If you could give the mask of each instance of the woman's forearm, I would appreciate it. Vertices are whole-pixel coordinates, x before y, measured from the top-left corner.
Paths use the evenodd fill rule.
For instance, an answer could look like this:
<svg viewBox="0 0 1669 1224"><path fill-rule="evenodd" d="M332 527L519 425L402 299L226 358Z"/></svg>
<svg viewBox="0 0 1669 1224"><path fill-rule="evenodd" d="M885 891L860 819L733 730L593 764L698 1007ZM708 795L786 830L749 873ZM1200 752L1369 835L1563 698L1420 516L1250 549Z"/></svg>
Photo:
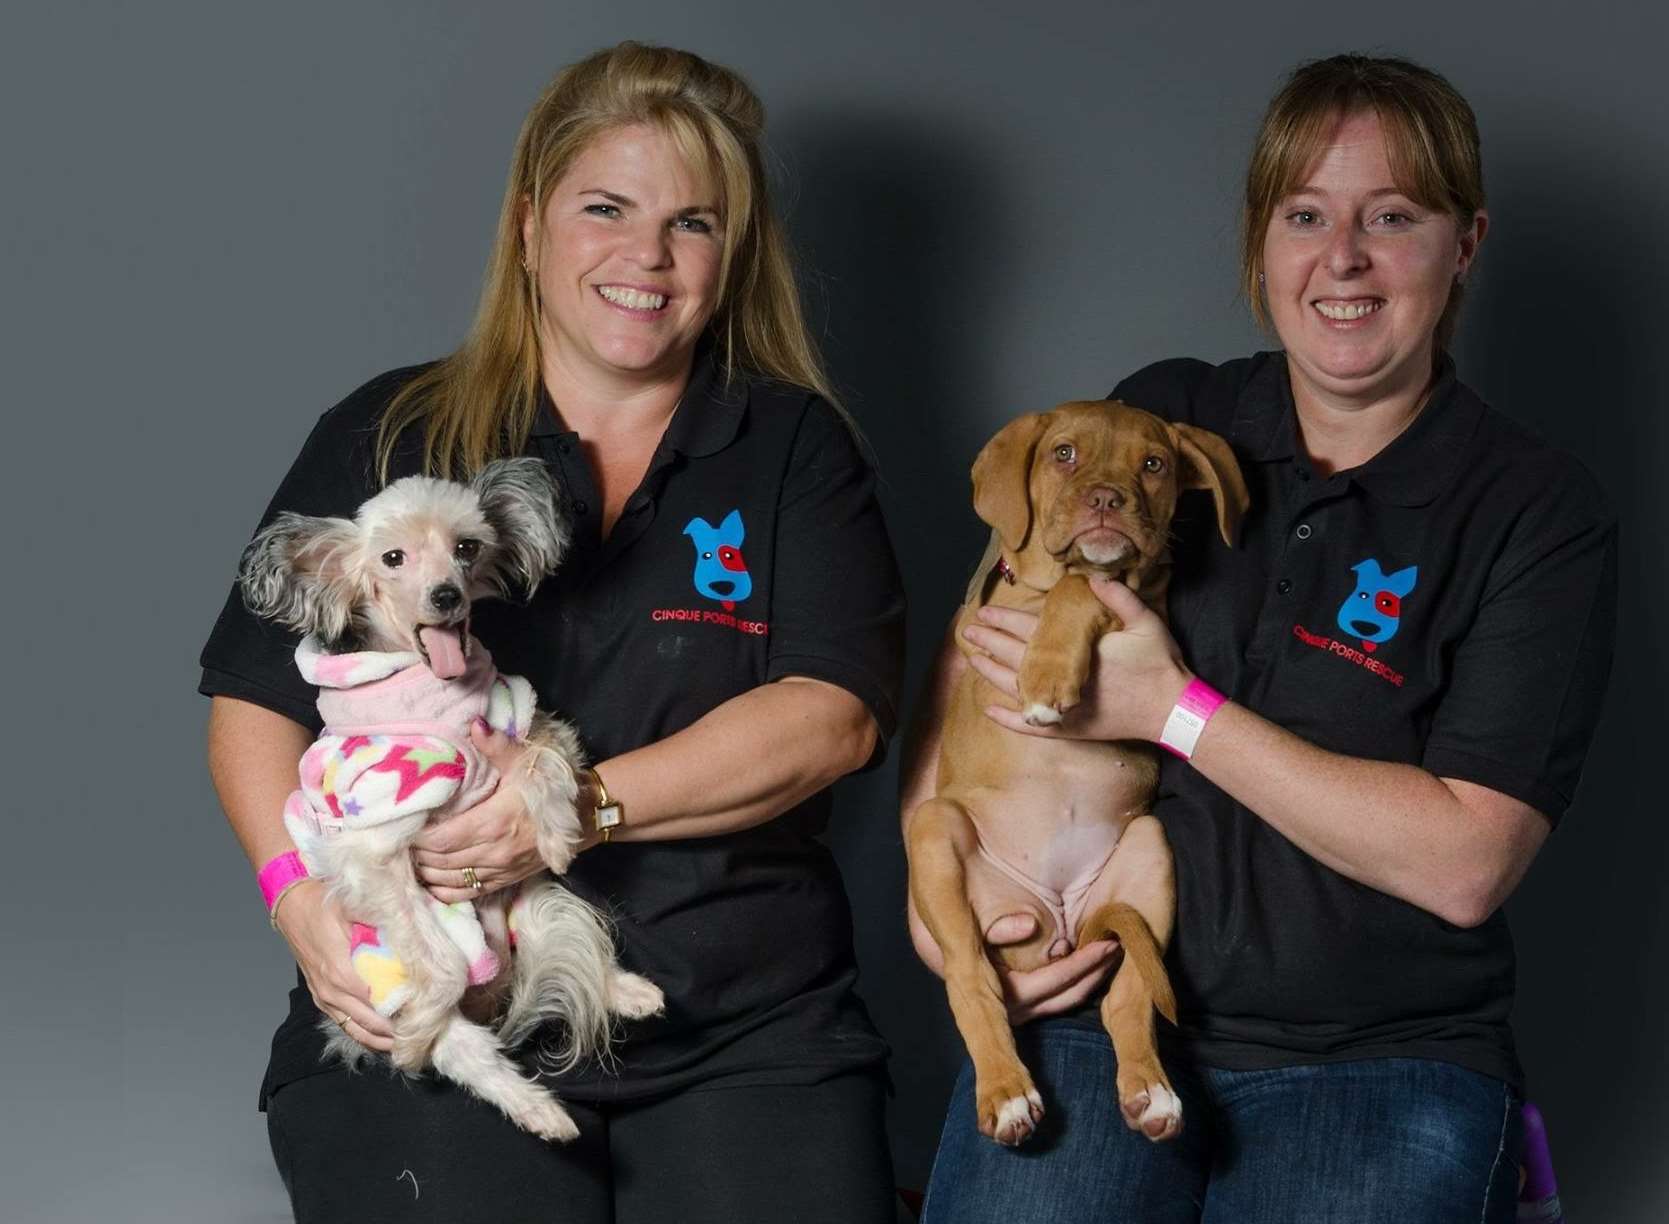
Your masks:
<svg viewBox="0 0 1669 1224"><path fill-rule="evenodd" d="M218 695L212 701L207 734L209 772L226 816L248 859L256 871L275 856L295 848L282 823L281 815L286 798L297 785L298 761L313 738L308 730L287 717L250 703Z"/></svg>
<svg viewBox="0 0 1669 1224"><path fill-rule="evenodd" d="M869 761L878 734L872 716L859 698L834 684L791 676L736 696L671 737L598 763L597 767L611 795L625 807L625 821L613 835L616 840L663 840L713 836L759 825L787 810Z"/></svg>
<svg viewBox="0 0 1669 1224"><path fill-rule="evenodd" d="M1345 756L1320 749L1241 706L1231 703L1222 706L1206 726L1192 758L1192 766L1311 856L1344 875L1416 905L1460 926L1474 926L1492 914L1522 877L1551 826L1530 806L1479 785L1438 777L1417 766Z"/></svg>
<svg viewBox="0 0 1669 1224"><path fill-rule="evenodd" d="M1193 751L1191 766L1314 858L1346 876L1422 908L1458 926L1476 925L1489 917L1520 880L1550 828L1546 818L1526 804L1483 786L1436 776L1418 766L1345 756L1319 748L1232 701L1213 714ZM1092 686L1061 728L1027 727L1016 710L991 707L992 718L1025 734L1102 739L1157 739L1189 677L1171 637L1160 620L1120 583L1091 583L1126 628L1100 638ZM976 656L971 664L1002 691L1014 694L1016 673L1036 618L1005 609L985 609L966 637L988 655Z"/></svg>

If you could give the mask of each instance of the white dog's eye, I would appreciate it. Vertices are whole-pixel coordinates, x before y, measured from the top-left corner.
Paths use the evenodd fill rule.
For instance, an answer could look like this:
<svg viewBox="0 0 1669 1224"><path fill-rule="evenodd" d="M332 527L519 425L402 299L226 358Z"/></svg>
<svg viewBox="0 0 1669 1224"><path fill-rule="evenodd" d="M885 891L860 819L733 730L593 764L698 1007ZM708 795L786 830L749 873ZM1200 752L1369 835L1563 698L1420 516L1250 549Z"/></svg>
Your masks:
<svg viewBox="0 0 1669 1224"><path fill-rule="evenodd" d="M403 550L393 549L385 552L381 555L381 560L384 565L392 570L398 568L403 564L405 557Z"/></svg>
<svg viewBox="0 0 1669 1224"><path fill-rule="evenodd" d="M457 541L454 550L457 559L467 565L475 561L479 554L482 546L481 541L471 538L467 538Z"/></svg>
<svg viewBox="0 0 1669 1224"><path fill-rule="evenodd" d="M1165 461L1161 456L1155 455L1150 455L1144 462L1144 469L1150 473L1158 473L1163 471L1165 467Z"/></svg>
<svg viewBox="0 0 1669 1224"><path fill-rule="evenodd" d="M1069 443L1063 443L1055 446L1054 453L1055 459L1062 463L1070 463L1074 461L1076 456L1075 447Z"/></svg>

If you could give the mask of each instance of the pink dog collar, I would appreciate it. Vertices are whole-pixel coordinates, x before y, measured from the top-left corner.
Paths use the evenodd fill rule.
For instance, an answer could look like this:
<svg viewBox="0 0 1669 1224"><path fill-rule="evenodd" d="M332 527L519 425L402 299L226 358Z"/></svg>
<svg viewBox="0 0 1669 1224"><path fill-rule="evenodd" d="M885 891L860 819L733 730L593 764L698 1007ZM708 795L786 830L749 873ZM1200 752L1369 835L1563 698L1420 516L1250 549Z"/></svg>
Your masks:
<svg viewBox="0 0 1669 1224"><path fill-rule="evenodd" d="M309 873L299 854L293 850L274 857L261 868L257 878L270 918L274 916L278 902L295 884L309 878Z"/></svg>
<svg viewBox="0 0 1669 1224"><path fill-rule="evenodd" d="M1160 746L1183 760L1191 759L1199 738L1207 722L1227 698L1196 677L1190 680L1170 712L1158 741Z"/></svg>

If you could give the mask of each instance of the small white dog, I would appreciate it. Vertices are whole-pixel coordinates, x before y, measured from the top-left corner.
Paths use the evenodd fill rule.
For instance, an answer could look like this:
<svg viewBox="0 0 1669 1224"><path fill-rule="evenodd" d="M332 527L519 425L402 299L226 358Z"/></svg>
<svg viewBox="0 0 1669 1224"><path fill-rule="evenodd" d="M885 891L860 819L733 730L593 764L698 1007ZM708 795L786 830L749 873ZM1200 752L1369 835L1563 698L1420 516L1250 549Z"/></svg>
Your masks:
<svg viewBox="0 0 1669 1224"><path fill-rule="evenodd" d="M567 1039L550 1055L560 1067L608 1050L611 1015L641 1017L661 1011L664 997L650 981L619 969L609 928L599 912L547 875L449 907L431 897L417 879L409 847L428 823L475 805L501 781L469 739L470 724L481 719L527 746L516 775L501 780L519 791L530 813L541 858L554 874L566 870L583 835L574 806L583 759L572 728L535 709L527 680L499 675L468 627L472 599L531 592L555 568L567 543L550 477L537 459L510 459L488 464L469 485L423 477L399 479L362 505L353 520L283 513L246 548L239 572L244 599L252 611L308 635L296 653L303 674L320 687L319 708L327 728L301 760L301 787L288 801L283 817L311 873L324 879L356 924L352 960L396 1032L391 1061L408 1072L428 1065L503 1111L517 1126L548 1139L570 1140L578 1130L556 1096L524 1077L504 1052L551 1019L563 1023ZM326 1020L330 1051L354 1063L371 1052ZM482 988L470 1002L499 1016L495 1029L471 1022L458 1007L470 985Z"/></svg>

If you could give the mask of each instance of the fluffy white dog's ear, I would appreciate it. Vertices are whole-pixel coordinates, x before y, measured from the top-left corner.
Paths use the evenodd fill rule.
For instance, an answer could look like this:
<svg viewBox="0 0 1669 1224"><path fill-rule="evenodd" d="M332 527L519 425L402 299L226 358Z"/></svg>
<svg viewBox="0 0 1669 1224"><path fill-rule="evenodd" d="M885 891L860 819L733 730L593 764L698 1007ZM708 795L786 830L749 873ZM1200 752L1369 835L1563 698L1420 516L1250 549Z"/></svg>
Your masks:
<svg viewBox="0 0 1669 1224"><path fill-rule="evenodd" d="M540 582L556 569L571 540L567 524L557 507L558 488L541 459L526 457L493 461L482 468L471 482L483 514L497 537L490 564L480 575L505 598L530 598Z"/></svg>
<svg viewBox="0 0 1669 1224"><path fill-rule="evenodd" d="M299 632L315 634L328 644L342 641L352 625L361 593L360 554L361 537L357 524L345 518L308 516L286 511L256 535L241 555L239 581L245 603L256 614L279 622Z"/></svg>

